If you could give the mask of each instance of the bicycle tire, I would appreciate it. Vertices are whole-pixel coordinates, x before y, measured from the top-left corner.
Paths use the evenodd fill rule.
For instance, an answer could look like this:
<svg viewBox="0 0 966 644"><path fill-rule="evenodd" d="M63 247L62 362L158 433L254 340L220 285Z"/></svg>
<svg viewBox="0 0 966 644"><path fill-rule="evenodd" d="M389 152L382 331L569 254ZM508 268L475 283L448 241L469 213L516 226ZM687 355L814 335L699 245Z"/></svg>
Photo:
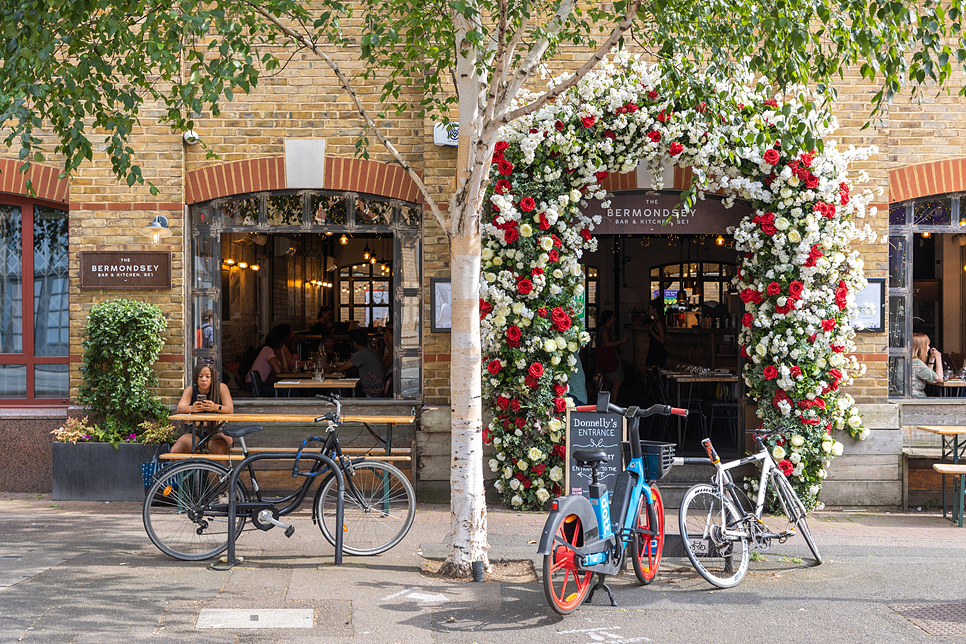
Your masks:
<svg viewBox="0 0 966 644"><path fill-rule="evenodd" d="M380 461L366 461L353 465L352 477L346 477L344 500L343 531L343 553L364 556L379 554L395 546L406 536L412 525L415 513L415 496L413 488L407 477L396 467ZM337 504L337 484L334 475L329 475L322 484L316 498L316 513L321 531L328 542L335 546L335 524Z"/></svg>
<svg viewBox="0 0 966 644"><path fill-rule="evenodd" d="M157 474L147 493L142 510L142 520L149 539L164 553L179 560L194 561L209 559L222 553L228 547L228 514L227 510L228 488L228 469L216 463L200 461L188 461L166 468ZM237 484L236 501L248 501L248 492L240 480ZM245 523L245 517L236 517L235 538L241 533ZM212 504L219 504L221 508L213 510Z"/></svg>
<svg viewBox="0 0 966 644"><path fill-rule="evenodd" d="M575 560L573 548L580 548L584 543L584 530L578 515L567 515L560 524L554 537L552 552L544 556L543 565L543 585L546 598L552 610L561 615L568 615L578 608L585 599L590 589L592 572L580 570Z"/></svg>
<svg viewBox="0 0 966 644"><path fill-rule="evenodd" d="M776 489L780 494L784 494L788 503L794 505L795 512L797 516L793 518L789 517L795 524L798 530L805 540L813 556L816 566L823 564L823 559L810 533L810 530L807 524L806 513L804 506L791 485L784 473L777 470L773 470L775 474L774 478Z"/></svg>
<svg viewBox="0 0 966 644"><path fill-rule="evenodd" d="M750 556L748 537L716 544L722 528L717 522L723 505L731 527L739 523L742 515L730 500L721 498L716 487L703 484L694 486L686 492L679 510L679 526L685 551L694 568L706 581L719 588L730 588L739 584L747 572Z"/></svg>
<svg viewBox="0 0 966 644"><path fill-rule="evenodd" d="M633 565L635 574L639 582L644 586L652 583L659 568L662 556L665 537L665 526L663 501L659 490L656 485L651 485L650 489L654 499L654 507L657 524L657 536L635 534L633 542L628 544L627 549L633 551L628 553ZM651 530L647 512L646 496L642 494L639 506L637 528Z"/></svg>

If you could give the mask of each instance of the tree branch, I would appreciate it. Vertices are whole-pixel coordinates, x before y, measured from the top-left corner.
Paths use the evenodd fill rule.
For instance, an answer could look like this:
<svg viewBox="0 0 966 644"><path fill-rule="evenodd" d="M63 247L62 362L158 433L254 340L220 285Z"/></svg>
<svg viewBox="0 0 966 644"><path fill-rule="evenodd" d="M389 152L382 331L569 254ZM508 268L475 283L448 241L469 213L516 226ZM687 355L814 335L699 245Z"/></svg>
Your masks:
<svg viewBox="0 0 966 644"><path fill-rule="evenodd" d="M283 33L300 45L310 50L321 59L332 69L343 88L350 96L357 111L366 124L367 128L371 130L397 163L404 169L417 186L438 225L448 234L449 226L448 217L440 208L433 198L431 192L414 168L398 151L393 144L381 131L362 104L349 79L342 71L339 65L333 60L307 36L296 31L283 23L277 18L256 5L249 2L249 6Z"/></svg>

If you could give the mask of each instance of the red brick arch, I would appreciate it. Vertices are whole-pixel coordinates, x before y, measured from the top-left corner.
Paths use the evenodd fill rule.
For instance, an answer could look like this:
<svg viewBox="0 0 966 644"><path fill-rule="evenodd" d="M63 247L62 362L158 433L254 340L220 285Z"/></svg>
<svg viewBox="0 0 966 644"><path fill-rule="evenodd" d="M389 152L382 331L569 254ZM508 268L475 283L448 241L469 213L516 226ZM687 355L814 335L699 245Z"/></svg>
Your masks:
<svg viewBox="0 0 966 644"><path fill-rule="evenodd" d="M69 184L67 178L60 178L61 169L53 166L33 163L25 175L19 171L20 162L9 159L0 159L0 192L33 197L26 192L26 179L31 179L33 188L36 193L36 198L58 203L67 203L69 196Z"/></svg>
<svg viewBox="0 0 966 644"><path fill-rule="evenodd" d="M188 173L185 192L185 203L190 204L238 194L286 189L285 158L280 156L223 163L204 167ZM415 202L422 202L418 188L415 183L402 168L397 165L368 160L326 157L323 189L366 193Z"/></svg>
<svg viewBox="0 0 966 644"><path fill-rule="evenodd" d="M966 191L966 158L937 161L898 168L889 172L889 203L896 203L922 197Z"/></svg>

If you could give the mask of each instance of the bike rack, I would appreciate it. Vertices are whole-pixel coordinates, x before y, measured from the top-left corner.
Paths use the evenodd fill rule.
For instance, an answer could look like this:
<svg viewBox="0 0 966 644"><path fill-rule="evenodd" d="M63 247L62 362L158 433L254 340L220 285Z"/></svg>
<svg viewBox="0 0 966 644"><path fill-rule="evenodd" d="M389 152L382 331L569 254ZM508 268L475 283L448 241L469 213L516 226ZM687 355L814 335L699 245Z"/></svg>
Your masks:
<svg viewBox="0 0 966 644"><path fill-rule="evenodd" d="M272 459L292 459L291 453L256 453L247 457L232 470L229 482L229 503L228 524L229 528L227 562L229 568L239 563L235 556L235 531L233 527L237 516L236 511L236 485L241 474L249 464L257 460ZM303 453L301 457L321 462L329 468L336 478L338 492L336 514L336 526L342 525L344 518L344 479L341 471L335 461L328 456L316 453ZM336 528L335 533L336 540L334 565L342 566L343 544L343 531Z"/></svg>

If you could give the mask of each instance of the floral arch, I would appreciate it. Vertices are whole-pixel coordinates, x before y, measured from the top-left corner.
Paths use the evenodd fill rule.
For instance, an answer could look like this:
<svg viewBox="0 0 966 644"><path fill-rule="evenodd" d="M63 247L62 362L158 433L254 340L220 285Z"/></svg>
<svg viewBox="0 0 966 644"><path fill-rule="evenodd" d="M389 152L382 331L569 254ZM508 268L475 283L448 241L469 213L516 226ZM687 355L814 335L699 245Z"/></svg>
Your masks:
<svg viewBox="0 0 966 644"><path fill-rule="evenodd" d="M482 221L484 243L480 307L484 395L493 417L482 438L497 451L489 466L499 474L495 484L507 506L532 508L563 492L565 393L579 350L590 338L576 322L572 299L582 293L581 253L597 248L592 234L597 221L582 214L587 198L607 199L600 182L612 172L625 173L645 162L655 178L663 160L692 169L695 179L687 196L690 205L708 190L751 201L755 212L733 232L741 263L736 283L746 307L738 342L746 362L742 375L764 426L787 428L773 443L773 452L808 506L815 507L828 464L844 447L830 437L832 429L843 429L859 440L868 434L850 396L840 388L865 371L853 355L854 293L866 285L862 261L851 243L876 238L869 226L857 227L873 196L869 191L854 195L847 168L851 161L867 158L876 149L842 150L823 139L837 128L833 115L817 107L803 87L775 95L767 80L746 75L728 82L698 77L692 85L659 76L656 68L633 56L618 53L554 102L503 129L494 155L489 196Z"/></svg>

